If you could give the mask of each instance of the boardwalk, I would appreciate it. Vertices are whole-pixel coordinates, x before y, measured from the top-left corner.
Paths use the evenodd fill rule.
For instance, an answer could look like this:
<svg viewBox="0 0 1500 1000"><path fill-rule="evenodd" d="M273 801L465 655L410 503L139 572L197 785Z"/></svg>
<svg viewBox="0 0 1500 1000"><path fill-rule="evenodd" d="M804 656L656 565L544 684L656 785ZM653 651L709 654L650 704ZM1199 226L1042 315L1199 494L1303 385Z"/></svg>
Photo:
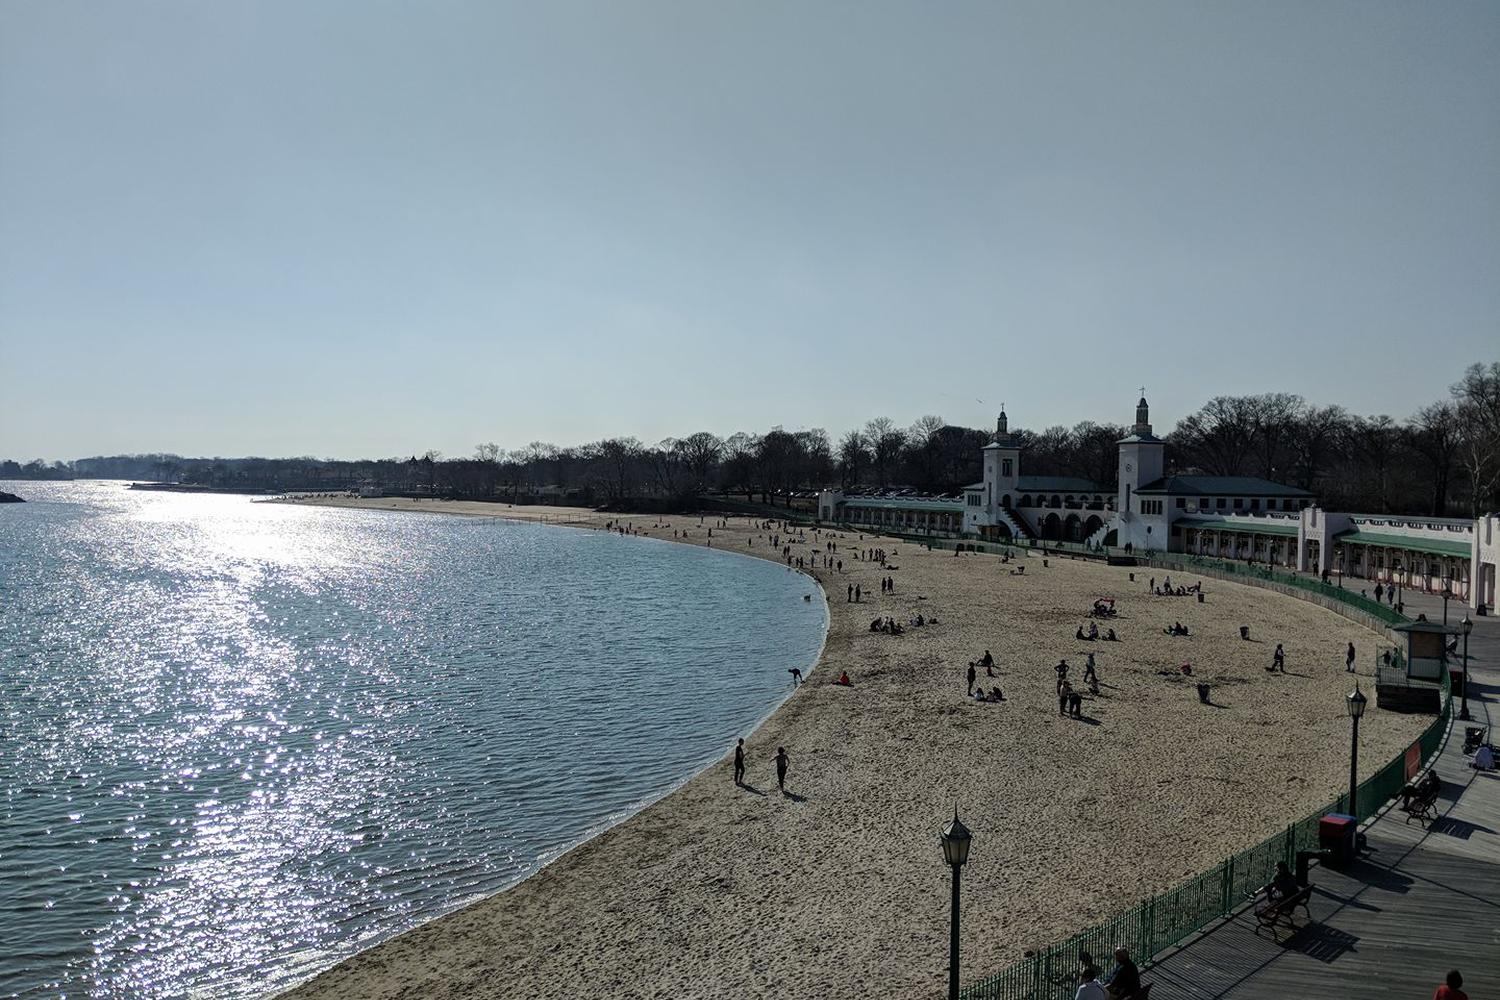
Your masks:
<svg viewBox="0 0 1500 1000"><path fill-rule="evenodd" d="M1470 997L1500 997L1500 776L1475 774L1461 752L1464 723L1457 721L1436 766L1447 787L1439 804L1440 819L1424 830L1397 810L1387 812L1367 826L1368 850L1347 873L1313 867L1312 922L1275 943L1264 930L1257 937L1253 918L1245 911L1161 957L1143 978L1154 983L1153 1000L1279 1000L1316 996L1381 996L1427 998L1449 968L1460 968ZM1490 725L1500 690L1500 618L1478 618L1470 643L1472 725ZM1440 620L1440 601L1408 600L1408 614L1425 611L1432 620ZM1462 617L1464 609L1450 606L1450 621Z"/></svg>

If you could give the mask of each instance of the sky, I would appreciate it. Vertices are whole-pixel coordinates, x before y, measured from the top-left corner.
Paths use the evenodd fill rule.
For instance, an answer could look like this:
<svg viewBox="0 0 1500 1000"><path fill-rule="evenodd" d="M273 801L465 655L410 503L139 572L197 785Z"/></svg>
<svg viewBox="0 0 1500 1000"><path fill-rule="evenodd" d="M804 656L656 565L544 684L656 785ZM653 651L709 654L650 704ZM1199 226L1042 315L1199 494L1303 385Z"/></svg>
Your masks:
<svg viewBox="0 0 1500 1000"><path fill-rule="evenodd" d="M363 457L587 440L824 427L834 436L877 415L990 427L1003 401L1015 426L1128 421L1144 384L1159 433L1214 395L1282 391L1398 419L1442 395L1469 362L1500 360L1500 7L1494 2L834 2L497 2L0 0L0 457L61 459L126 452Z"/></svg>

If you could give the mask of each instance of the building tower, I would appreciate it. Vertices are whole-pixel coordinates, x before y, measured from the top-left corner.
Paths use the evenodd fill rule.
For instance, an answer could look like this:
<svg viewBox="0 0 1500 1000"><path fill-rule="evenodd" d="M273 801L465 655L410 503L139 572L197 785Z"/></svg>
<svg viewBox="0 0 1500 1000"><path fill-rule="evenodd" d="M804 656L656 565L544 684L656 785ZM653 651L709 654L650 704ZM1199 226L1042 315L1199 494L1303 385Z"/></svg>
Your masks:
<svg viewBox="0 0 1500 1000"><path fill-rule="evenodd" d="M1002 406L997 422L994 440L983 449L983 470L986 489L985 505L992 524L1000 511L1016 503L1015 493L1020 470L1019 445L1008 431L1008 418Z"/></svg>
<svg viewBox="0 0 1500 1000"><path fill-rule="evenodd" d="M1149 405L1143 393L1137 404L1135 423L1131 434L1118 442L1118 491L1116 503L1118 526L1117 545L1131 543L1138 548L1166 548L1168 540L1164 537L1152 537L1143 524L1135 494L1140 488L1161 479L1164 473L1164 443L1153 434L1149 418Z"/></svg>

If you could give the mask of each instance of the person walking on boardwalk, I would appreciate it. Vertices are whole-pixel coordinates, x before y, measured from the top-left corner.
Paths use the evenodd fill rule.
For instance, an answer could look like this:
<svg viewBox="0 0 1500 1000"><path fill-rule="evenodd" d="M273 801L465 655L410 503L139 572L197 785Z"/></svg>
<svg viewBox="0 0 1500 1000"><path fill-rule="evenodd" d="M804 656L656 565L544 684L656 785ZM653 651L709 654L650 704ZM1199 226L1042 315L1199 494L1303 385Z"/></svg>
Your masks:
<svg viewBox="0 0 1500 1000"><path fill-rule="evenodd" d="M738 786L742 785L745 772L744 749L744 741L741 737L737 742L734 754L733 770L734 772L734 784Z"/></svg>
<svg viewBox="0 0 1500 1000"><path fill-rule="evenodd" d="M1354 672L1354 665L1356 657L1356 652L1354 644L1351 641L1348 645L1346 656L1346 672Z"/></svg>
<svg viewBox="0 0 1500 1000"><path fill-rule="evenodd" d="M967 669L968 695L972 696L973 692L973 688L976 678L976 670L974 664L970 663Z"/></svg>
<svg viewBox="0 0 1500 1000"><path fill-rule="evenodd" d="M785 792L785 779L787 772L789 762L789 758L784 747L779 747L775 759L778 787L780 791Z"/></svg>

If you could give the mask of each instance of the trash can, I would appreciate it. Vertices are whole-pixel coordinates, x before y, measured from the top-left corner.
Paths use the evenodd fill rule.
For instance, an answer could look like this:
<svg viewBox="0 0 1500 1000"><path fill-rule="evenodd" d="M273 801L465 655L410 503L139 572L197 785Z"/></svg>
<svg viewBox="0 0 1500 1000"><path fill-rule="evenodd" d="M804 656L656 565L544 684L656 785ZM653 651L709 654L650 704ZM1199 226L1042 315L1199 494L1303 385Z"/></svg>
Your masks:
<svg viewBox="0 0 1500 1000"><path fill-rule="evenodd" d="M1329 852L1329 863L1336 868L1346 867L1355 858L1355 851L1357 824L1353 816L1346 814L1331 813L1321 817L1319 825L1319 844L1323 850Z"/></svg>
<svg viewBox="0 0 1500 1000"><path fill-rule="evenodd" d="M1197 603L1204 603L1205 596L1200 590L1197 595Z"/></svg>

